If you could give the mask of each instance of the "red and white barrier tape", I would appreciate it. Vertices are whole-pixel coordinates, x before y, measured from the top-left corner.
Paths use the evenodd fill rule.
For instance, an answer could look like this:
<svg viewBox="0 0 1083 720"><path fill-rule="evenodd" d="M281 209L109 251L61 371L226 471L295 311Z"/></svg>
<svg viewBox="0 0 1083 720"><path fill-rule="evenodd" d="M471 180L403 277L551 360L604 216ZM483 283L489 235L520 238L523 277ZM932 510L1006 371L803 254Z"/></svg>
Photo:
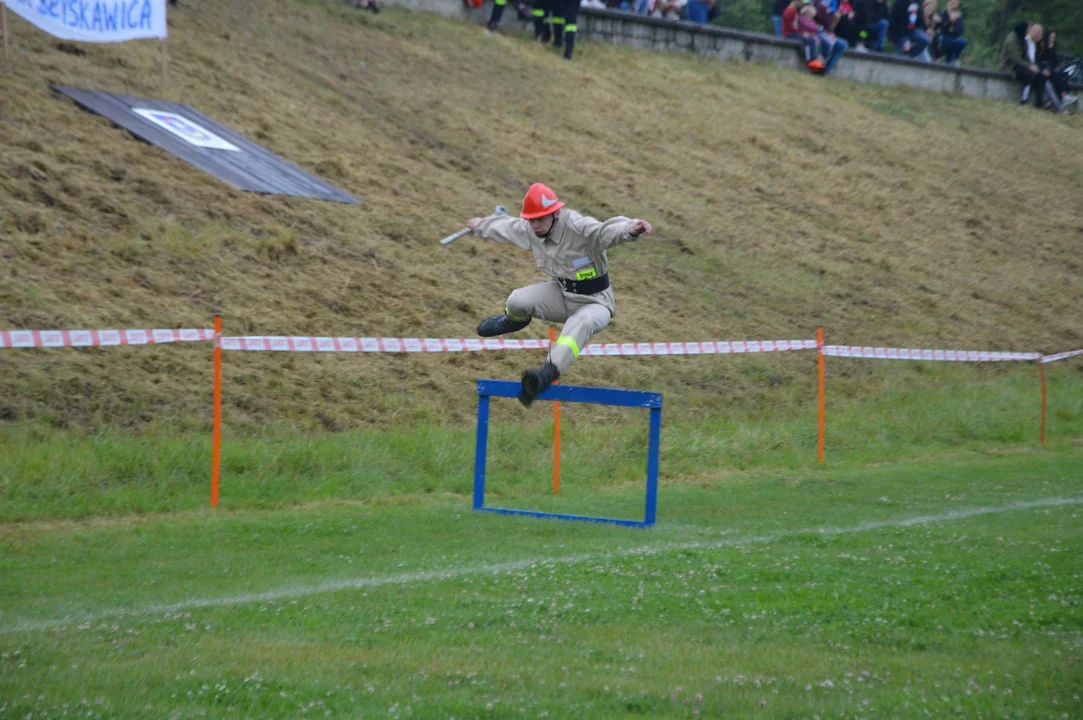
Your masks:
<svg viewBox="0 0 1083 720"><path fill-rule="evenodd" d="M532 350L549 348L549 341L544 339L456 338L395 338L304 336L239 336L219 338L223 350L245 351L401 353L465 352L503 350ZM0 348L46 348L139 345L215 340L214 330L208 329L108 329L104 330L22 330L0 331ZM761 353L817 349L815 340L610 343L587 345L580 354L587 356L645 356ZM890 348L838 345L825 345L822 352L828 356L876 359L972 362L1035 361L1047 363L1083 355L1083 349L1044 356L1039 353Z"/></svg>
<svg viewBox="0 0 1083 720"><path fill-rule="evenodd" d="M223 336L221 340L222 350L247 351L395 353L404 352L454 352L517 349L541 349L548 346L548 340L517 339L397 338L302 336L257 336L231 337Z"/></svg>
<svg viewBox="0 0 1083 720"><path fill-rule="evenodd" d="M887 348L855 346L825 345L822 353L829 356L876 359L975 362L1018 361L1032 361L1041 359L1041 353L1004 352L992 351L965 351L921 349Z"/></svg>
<svg viewBox="0 0 1083 720"><path fill-rule="evenodd" d="M792 351L817 349L816 340L778 340L776 341L719 341L697 342L594 344L583 349L580 355L605 356L634 355L685 355L758 353Z"/></svg>
<svg viewBox="0 0 1083 720"><path fill-rule="evenodd" d="M549 340L422 338L316 337L306 336L250 336L246 337L221 337L222 350L309 352L462 352L496 350L543 349L549 347ZM813 340L791 341L695 342L595 344L583 348L581 355L604 356L687 355L704 354L754 353L814 349L817 343Z"/></svg>
<svg viewBox="0 0 1083 720"><path fill-rule="evenodd" d="M1040 362L1043 363L1048 363L1073 357L1083 355L1083 349L1080 349L1041 357Z"/></svg>
<svg viewBox="0 0 1083 720"><path fill-rule="evenodd" d="M22 330L0 331L0 348L45 348L138 345L214 340L214 331L210 329L108 329L106 330Z"/></svg>

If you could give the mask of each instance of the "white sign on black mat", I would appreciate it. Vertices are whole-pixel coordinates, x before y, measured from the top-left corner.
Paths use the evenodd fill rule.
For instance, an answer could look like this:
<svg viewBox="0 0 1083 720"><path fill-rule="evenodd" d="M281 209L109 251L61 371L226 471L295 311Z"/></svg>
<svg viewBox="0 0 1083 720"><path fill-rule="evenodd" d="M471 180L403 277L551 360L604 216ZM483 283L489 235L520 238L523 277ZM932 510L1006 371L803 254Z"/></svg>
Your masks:
<svg viewBox="0 0 1083 720"><path fill-rule="evenodd" d="M240 148L227 141L196 123L178 114L173 112L141 108L132 108L132 112L161 127L193 145L206 148L240 152Z"/></svg>

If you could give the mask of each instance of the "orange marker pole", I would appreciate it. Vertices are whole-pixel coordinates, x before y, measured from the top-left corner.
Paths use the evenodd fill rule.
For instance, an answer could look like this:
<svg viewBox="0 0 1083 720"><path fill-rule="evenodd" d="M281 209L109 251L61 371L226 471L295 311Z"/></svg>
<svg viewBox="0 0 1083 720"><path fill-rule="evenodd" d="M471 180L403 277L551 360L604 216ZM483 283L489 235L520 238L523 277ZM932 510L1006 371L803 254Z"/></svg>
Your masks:
<svg viewBox="0 0 1083 720"><path fill-rule="evenodd" d="M818 461L820 465L824 464L825 418L825 358L823 352L823 328L819 327L817 331L818 366Z"/></svg>
<svg viewBox="0 0 1083 720"><path fill-rule="evenodd" d="M1045 445L1047 410L1047 390L1045 364L1039 361L1040 378L1041 382L1041 410L1040 433L1040 443L1043 448Z"/></svg>
<svg viewBox="0 0 1083 720"><path fill-rule="evenodd" d="M214 364L213 403L213 438L212 461L211 507L218 507L220 467L221 433L221 391L222 385L221 338L221 316L216 314L214 321L214 348L213 352Z"/></svg>
<svg viewBox="0 0 1083 720"><path fill-rule="evenodd" d="M560 421L560 402L553 402L554 422L554 463L553 486L554 494L558 496L560 487L561 438ZM556 341L556 336L555 327L551 325L549 329L550 348L554 346Z"/></svg>

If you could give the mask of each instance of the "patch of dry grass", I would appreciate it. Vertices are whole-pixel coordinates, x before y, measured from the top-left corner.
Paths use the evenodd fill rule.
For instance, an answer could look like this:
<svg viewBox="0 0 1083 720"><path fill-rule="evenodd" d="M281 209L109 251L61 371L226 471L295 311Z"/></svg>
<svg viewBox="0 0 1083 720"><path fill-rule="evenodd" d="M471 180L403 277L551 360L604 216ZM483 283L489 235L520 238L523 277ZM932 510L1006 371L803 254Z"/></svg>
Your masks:
<svg viewBox="0 0 1083 720"><path fill-rule="evenodd" d="M573 64L519 37L483 36L471 25L392 9L375 17L333 2L189 0L170 18L171 89L161 92L155 43L78 47L78 56L16 18L11 23L16 54L12 73L0 76L0 304L5 326L14 328L206 326L220 308L227 333L470 336L478 319L501 308L507 291L538 278L528 254L468 239L443 249L436 240L499 202L514 208L530 181L545 180L583 213L648 217L657 224L656 238L612 253L618 313L605 341L807 337L822 323L830 341L975 348L1059 350L1082 345L1083 160L1079 118L1050 117L1017 106L819 79L773 68L636 52L586 43ZM540 357L489 355L420 357L227 356L226 398L229 422L252 426L274 420L335 429L374 423L468 418L476 376L510 377ZM66 427L203 425L209 420L210 354L206 347L8 353L0 383L0 418L41 418ZM50 82L184 101L366 201L361 207L240 193L51 93ZM812 365L808 357L737 361L584 359L568 376L576 382L662 389L690 411L759 403L768 373L805 389Z"/></svg>

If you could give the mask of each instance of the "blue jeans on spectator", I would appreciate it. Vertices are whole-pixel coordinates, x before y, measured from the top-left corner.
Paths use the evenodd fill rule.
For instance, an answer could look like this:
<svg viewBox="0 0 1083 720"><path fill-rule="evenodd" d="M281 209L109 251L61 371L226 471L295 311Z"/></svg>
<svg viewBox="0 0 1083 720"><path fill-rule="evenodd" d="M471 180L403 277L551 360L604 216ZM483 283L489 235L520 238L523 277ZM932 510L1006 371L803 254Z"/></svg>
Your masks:
<svg viewBox="0 0 1083 720"><path fill-rule="evenodd" d="M869 40L871 44L868 49L879 52L883 50L886 41L889 22L886 18L870 25L869 30Z"/></svg>
<svg viewBox="0 0 1083 720"><path fill-rule="evenodd" d="M824 74L828 74L833 70L848 47L848 43L844 39L836 37L833 42L825 32L821 31L819 35L823 55L826 59L825 64Z"/></svg>
<svg viewBox="0 0 1083 720"><path fill-rule="evenodd" d="M634 10L635 14L648 15L649 13L649 0L635 0Z"/></svg>
<svg viewBox="0 0 1083 720"><path fill-rule="evenodd" d="M924 53L930 43L930 38L923 30L912 30L904 33L900 39L898 45L898 50L899 54L905 54L912 58L916 58ZM908 41L910 45L909 50L905 51L903 49Z"/></svg>
<svg viewBox="0 0 1083 720"><path fill-rule="evenodd" d="M945 56L945 62L951 64L960 58L967 45L967 38L949 38L945 44L946 55Z"/></svg>
<svg viewBox="0 0 1083 720"><path fill-rule="evenodd" d="M685 10L687 20L699 24L707 24L710 7L705 3L698 0L688 0Z"/></svg>
<svg viewBox="0 0 1083 720"><path fill-rule="evenodd" d="M782 16L772 15L771 17L773 24L776 37L781 37L783 28L782 25Z"/></svg>

